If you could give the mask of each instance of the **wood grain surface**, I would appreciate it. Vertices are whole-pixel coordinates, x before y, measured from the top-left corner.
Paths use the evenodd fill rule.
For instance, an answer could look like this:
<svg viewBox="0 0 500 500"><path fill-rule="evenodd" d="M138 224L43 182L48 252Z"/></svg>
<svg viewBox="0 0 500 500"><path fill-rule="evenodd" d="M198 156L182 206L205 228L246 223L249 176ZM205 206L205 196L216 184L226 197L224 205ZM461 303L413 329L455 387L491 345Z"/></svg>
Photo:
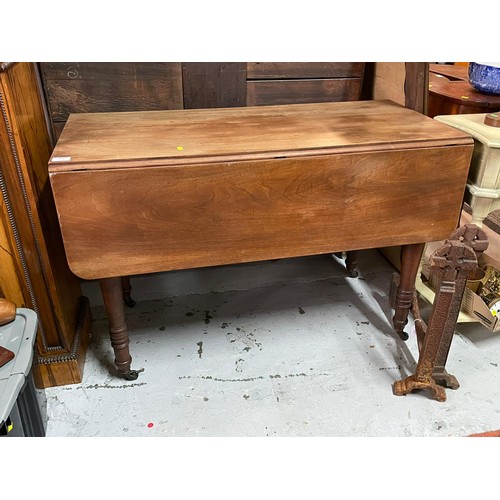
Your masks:
<svg viewBox="0 0 500 500"><path fill-rule="evenodd" d="M471 145L317 156L191 165L52 173L51 178L70 267L80 277L90 279L332 252L412 243L444 239L456 227L472 149Z"/></svg>
<svg viewBox="0 0 500 500"><path fill-rule="evenodd" d="M362 78L365 62L308 62L304 63L296 62L249 62L247 65L247 79L263 79L314 78Z"/></svg>
<svg viewBox="0 0 500 500"><path fill-rule="evenodd" d="M0 93L4 107L0 124L0 163L7 196L3 197L0 209L0 262L1 266L0 281L1 293L21 307L28 307L36 311L38 318L38 327L33 374L38 388L59 383L77 383L81 381L86 349L90 332L90 319L83 324L84 315L90 316L90 305L83 299L79 279L69 271L50 184L47 166L52 147L39 86L37 67L34 63L21 62L10 64L6 71L0 72ZM58 367L59 377L40 377L40 371L48 372L55 361ZM74 362L80 370L74 368Z"/></svg>
<svg viewBox="0 0 500 500"><path fill-rule="evenodd" d="M49 170L69 265L76 275L90 279L341 251L442 240L457 226L473 143L471 136L389 101L354 102L195 110L71 115L53 154Z"/></svg>
<svg viewBox="0 0 500 500"><path fill-rule="evenodd" d="M182 64L183 107L187 109L206 108L212 108L244 106L246 99L246 67L245 63L188 62Z"/></svg>
<svg viewBox="0 0 500 500"><path fill-rule="evenodd" d="M429 72L447 77L450 80L461 80L468 81L468 67L460 65L438 64L432 64L432 62L429 66Z"/></svg>
<svg viewBox="0 0 500 500"><path fill-rule="evenodd" d="M362 84L361 78L339 78L335 79L307 79L285 80L249 80L247 83L247 105L251 106L260 105L290 104L328 102L351 101L359 100Z"/></svg>
<svg viewBox="0 0 500 500"><path fill-rule="evenodd" d="M34 69L29 63L17 63L0 75L0 87L8 114L8 127L4 119L0 121L0 162L5 183L8 187L9 197L29 272L32 287L36 292L37 311L44 328L47 345L67 347L70 343L68 339L73 335L76 312L73 300L79 300L81 293L78 279L70 273L64 258L64 249L48 180L47 161L50 154L50 142L44 122L40 99L34 84ZM23 303L28 307L35 308L28 290L20 261L16 266L18 270L24 297ZM39 334L37 341L39 353L45 354ZM12 241L12 255L16 260L20 259ZM9 127L15 143L10 142ZM59 297L58 290L65 290Z"/></svg>
<svg viewBox="0 0 500 500"><path fill-rule="evenodd" d="M460 80L456 80L452 81L447 78L434 73L430 73L429 84L429 105L428 116L433 117L439 115L464 114L486 113L500 110L500 95L493 95L480 92L476 90L470 85L468 81Z"/></svg>
<svg viewBox="0 0 500 500"><path fill-rule="evenodd" d="M119 168L152 165L176 165L192 163L243 160L281 156L299 156L322 153L384 150L457 144L471 144L470 136L390 101L360 101L355 102L301 104L276 106L119 113L95 113L71 115L53 152L50 162L50 172L84 169Z"/></svg>
<svg viewBox="0 0 500 500"><path fill-rule="evenodd" d="M177 109L183 108L182 78L181 63L162 62L158 63L150 62L127 63L123 62L43 62L40 66L52 122L58 137L60 129L71 113L128 111L139 110Z"/></svg>

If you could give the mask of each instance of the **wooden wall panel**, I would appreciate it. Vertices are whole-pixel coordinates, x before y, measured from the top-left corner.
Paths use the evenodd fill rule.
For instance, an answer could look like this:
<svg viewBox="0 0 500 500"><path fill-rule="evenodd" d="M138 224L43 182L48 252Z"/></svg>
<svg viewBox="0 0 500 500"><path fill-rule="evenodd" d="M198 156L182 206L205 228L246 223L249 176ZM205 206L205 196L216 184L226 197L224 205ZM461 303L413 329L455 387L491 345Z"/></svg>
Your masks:
<svg viewBox="0 0 500 500"><path fill-rule="evenodd" d="M402 105L420 112L426 115L428 95L428 63L424 62L409 63L403 62L375 62L371 67L373 73L369 78L371 81L371 96L365 95L366 98L371 98L376 100L385 99L389 99Z"/></svg>
<svg viewBox="0 0 500 500"><path fill-rule="evenodd" d="M363 79L365 63L361 62L269 62L194 62L172 63L47 63L39 63L54 135L57 140L70 113L170 109L187 109L229 107L286 103L358 100Z"/></svg>
<svg viewBox="0 0 500 500"><path fill-rule="evenodd" d="M248 62L247 67L247 105L265 105L346 101L359 100L361 94L365 62L323 62L319 63L261 62Z"/></svg>
<svg viewBox="0 0 500 500"><path fill-rule="evenodd" d="M232 63L193 62L189 63L182 63L183 92L184 100L184 108L188 109L205 108L232 107L245 106L246 102L246 63Z"/></svg>
<svg viewBox="0 0 500 500"><path fill-rule="evenodd" d="M309 62L305 63L289 62L249 62L247 65L247 79L286 79L293 78L297 79L310 78L362 78L365 63L361 62Z"/></svg>
<svg viewBox="0 0 500 500"><path fill-rule="evenodd" d="M373 66L373 79L372 94L371 98L377 100L389 99L402 105L405 105L405 94L404 90L405 78L405 62L397 62L393 63L389 62L376 62Z"/></svg>
<svg viewBox="0 0 500 500"><path fill-rule="evenodd" d="M247 82L247 105L251 106L258 105L293 104L302 103L329 102L350 101L359 99L361 88L361 79L342 79L312 79L290 80L255 80Z"/></svg>
<svg viewBox="0 0 500 500"><path fill-rule="evenodd" d="M53 123L55 136L58 137L66 120L70 113L174 109L181 109L183 105L181 64L176 62L154 63L90 63L72 62L50 63L45 62L40 64L50 115Z"/></svg>
<svg viewBox="0 0 500 500"><path fill-rule="evenodd" d="M408 108L413 109L423 114L427 114L428 100L429 65L427 62L405 62L405 80L404 84L405 100L405 106Z"/></svg>

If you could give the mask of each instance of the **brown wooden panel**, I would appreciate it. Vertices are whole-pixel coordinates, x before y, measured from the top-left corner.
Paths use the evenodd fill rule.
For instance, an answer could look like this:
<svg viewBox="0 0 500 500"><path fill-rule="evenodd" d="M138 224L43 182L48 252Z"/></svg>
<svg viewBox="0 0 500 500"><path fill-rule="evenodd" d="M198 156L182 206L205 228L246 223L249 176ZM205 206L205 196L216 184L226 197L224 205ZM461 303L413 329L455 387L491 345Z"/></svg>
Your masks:
<svg viewBox="0 0 500 500"><path fill-rule="evenodd" d="M364 62L296 62L249 62L247 65L247 79L260 79L315 78L360 78L363 76L364 66Z"/></svg>
<svg viewBox="0 0 500 500"><path fill-rule="evenodd" d="M77 275L88 279L315 254L444 239L456 227L473 144L467 146L318 156L168 167L69 172L51 174L68 260L72 269Z"/></svg>
<svg viewBox="0 0 500 500"><path fill-rule="evenodd" d="M46 80L99 80L104 79L108 80L116 78L121 79L134 79L140 86L140 81L148 78L164 80L172 78L179 74L180 68L180 63L174 62L42 62L40 65Z"/></svg>
<svg viewBox="0 0 500 500"><path fill-rule="evenodd" d="M424 62L405 62L405 81L404 85L405 97L405 106L408 108L413 109L423 114L427 114L428 96L429 63Z"/></svg>
<svg viewBox="0 0 500 500"><path fill-rule="evenodd" d="M193 62L189 63L182 63L184 108L188 109L199 108L211 108L244 106L246 95L246 63Z"/></svg>
<svg viewBox="0 0 500 500"><path fill-rule="evenodd" d="M258 105L287 104L304 103L350 101L354 101L359 99L362 83L361 79L306 79L302 80L252 80L247 82L247 106Z"/></svg>
<svg viewBox="0 0 500 500"><path fill-rule="evenodd" d="M70 113L87 112L174 109L182 109L182 79L180 63L105 63L60 62L62 63L40 63L51 116L53 122L64 122Z"/></svg>
<svg viewBox="0 0 500 500"><path fill-rule="evenodd" d="M370 82L372 86L371 89L365 88L364 98L376 100L380 100L389 99L404 106L405 104L405 88L406 68L404 62L376 62L367 65L365 75L366 83Z"/></svg>

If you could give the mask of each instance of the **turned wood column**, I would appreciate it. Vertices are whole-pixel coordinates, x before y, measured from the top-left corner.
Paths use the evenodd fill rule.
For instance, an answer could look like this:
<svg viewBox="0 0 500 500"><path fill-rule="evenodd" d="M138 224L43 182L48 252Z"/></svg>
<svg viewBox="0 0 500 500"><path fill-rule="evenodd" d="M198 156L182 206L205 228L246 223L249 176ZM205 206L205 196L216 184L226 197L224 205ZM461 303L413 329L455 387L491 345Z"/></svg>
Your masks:
<svg viewBox="0 0 500 500"><path fill-rule="evenodd" d="M108 319L109 325L109 332L115 357L114 364L119 374L130 380L137 379L137 372L130 370L132 360L129 349L129 336L125 319L122 281L122 277L114 277L99 280L104 304Z"/></svg>
<svg viewBox="0 0 500 500"><path fill-rule="evenodd" d="M397 334L404 340L408 340L408 335L404 330L408 320L408 315L411 308L416 278L421 258L426 244L420 243L418 244L405 245L401 247L401 262L400 281L397 289L395 301L395 313L393 319L393 323Z"/></svg>

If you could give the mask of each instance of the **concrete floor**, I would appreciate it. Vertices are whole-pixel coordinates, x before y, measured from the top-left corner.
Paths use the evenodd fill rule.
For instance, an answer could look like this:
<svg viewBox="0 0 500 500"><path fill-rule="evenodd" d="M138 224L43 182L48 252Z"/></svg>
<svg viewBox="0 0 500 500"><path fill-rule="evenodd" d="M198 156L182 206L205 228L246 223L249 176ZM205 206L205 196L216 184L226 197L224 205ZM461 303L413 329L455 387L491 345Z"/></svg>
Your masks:
<svg viewBox="0 0 500 500"><path fill-rule="evenodd" d="M406 343L393 336L387 292L394 268L375 250L360 252L359 278L348 278L341 262L332 257L317 256L167 273L133 278L133 297L139 302L127 312L134 369L145 369L134 382L114 377L112 352L107 331L107 324L96 282L84 283L84 291L93 306L93 334L86 361L82 384L46 389L47 437L110 436L297 436L350 437L463 436L500 428L500 385L498 381L500 358L500 333L493 334L478 324L458 324L447 367L462 385L457 391L447 390L447 402L435 402L424 391L399 398L392 394L392 383L412 373L416 365L417 351L412 320L407 328L411 338Z"/></svg>

